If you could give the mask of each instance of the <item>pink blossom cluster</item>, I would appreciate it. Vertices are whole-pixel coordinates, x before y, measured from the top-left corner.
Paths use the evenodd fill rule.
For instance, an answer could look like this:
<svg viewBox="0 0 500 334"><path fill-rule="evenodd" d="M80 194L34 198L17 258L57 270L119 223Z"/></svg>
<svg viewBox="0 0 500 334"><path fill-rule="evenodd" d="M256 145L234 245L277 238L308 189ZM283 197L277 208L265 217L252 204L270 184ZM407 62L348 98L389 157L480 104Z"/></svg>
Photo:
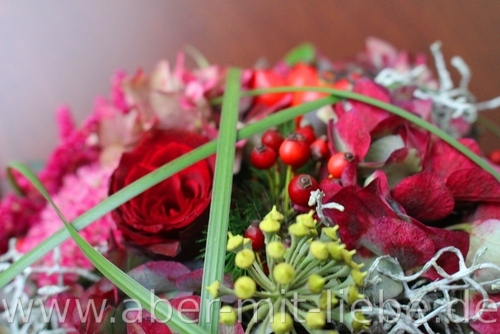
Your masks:
<svg viewBox="0 0 500 334"><path fill-rule="evenodd" d="M75 174L68 174L63 177L61 189L52 197L54 202L69 222L99 203L107 197L109 179L113 169L109 167L104 168L97 163L79 167ZM47 203L39 214L39 219L18 243L17 247L20 252L26 253L42 242L49 236L55 233L64 226L61 220L51 205ZM111 214L107 214L80 231L80 235L93 246L106 246L110 232L117 234ZM60 265L64 267L77 267L92 270L93 266L73 240L66 240L60 247ZM41 274L37 276L37 281L40 286L57 283L57 276ZM54 257L50 253L42 258L39 264L45 266L50 267L54 265ZM64 278L68 281L78 279L74 276L68 275Z"/></svg>

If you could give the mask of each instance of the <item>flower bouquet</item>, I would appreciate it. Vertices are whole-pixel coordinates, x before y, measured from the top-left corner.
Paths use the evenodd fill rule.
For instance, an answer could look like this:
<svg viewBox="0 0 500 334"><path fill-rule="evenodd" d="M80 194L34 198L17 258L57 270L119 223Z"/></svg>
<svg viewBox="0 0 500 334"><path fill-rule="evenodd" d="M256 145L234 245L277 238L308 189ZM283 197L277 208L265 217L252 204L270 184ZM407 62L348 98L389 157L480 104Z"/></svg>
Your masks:
<svg viewBox="0 0 500 334"><path fill-rule="evenodd" d="M500 329L500 261L497 256L500 227L500 152L493 152L488 159L483 156L474 138L482 126L495 130L495 125L481 121L478 111L499 107L498 99L477 103L467 87L471 73L462 58L454 57L451 62L462 77L458 87L452 82L438 42L431 46L435 72L423 55L411 55L375 38L368 39L365 52L344 61L331 61L307 44L295 48L273 67L265 65L243 70L210 65L197 53L191 54L199 67L191 70L184 67L185 53L180 53L173 68L164 60L149 75L140 70L131 76L119 71L113 78L110 97L97 99L95 109L80 127L76 127L66 106L57 111L60 141L43 168L35 173L20 163L10 163L7 174L17 193L8 193L0 203L0 333L470 333L497 333Z"/></svg>

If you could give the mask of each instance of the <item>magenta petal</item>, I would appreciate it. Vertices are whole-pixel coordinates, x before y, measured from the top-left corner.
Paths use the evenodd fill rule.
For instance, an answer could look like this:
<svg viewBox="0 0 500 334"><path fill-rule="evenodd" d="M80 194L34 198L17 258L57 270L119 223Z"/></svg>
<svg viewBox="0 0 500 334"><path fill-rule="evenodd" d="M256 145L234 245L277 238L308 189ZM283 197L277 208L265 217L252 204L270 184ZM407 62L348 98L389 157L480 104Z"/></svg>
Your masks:
<svg viewBox="0 0 500 334"><path fill-rule="evenodd" d="M335 145L335 152L351 152L359 160L363 159L368 151L370 144L370 135L368 129L365 128L361 117L356 111L353 110L346 113L339 118L337 122L333 124L333 141Z"/></svg>
<svg viewBox="0 0 500 334"><path fill-rule="evenodd" d="M372 228L362 241L362 245L379 255L386 254L398 259L403 268L412 268L423 264L434 255L435 251L434 243L428 235L420 228L410 223L405 222L401 220L387 217L383 217L376 220Z"/></svg>
<svg viewBox="0 0 500 334"><path fill-rule="evenodd" d="M452 173L447 179L446 184L455 198L455 199L463 201L483 201L500 202L500 183L489 173L478 167L474 167L472 168L461 169Z"/></svg>
<svg viewBox="0 0 500 334"><path fill-rule="evenodd" d="M392 114L383 109L372 106L359 101L349 100L353 110L358 111L364 124L369 132L376 128L379 123L392 116ZM368 79L359 79L353 88L353 92L357 93L379 100L383 102L390 103L389 93L385 88Z"/></svg>
<svg viewBox="0 0 500 334"><path fill-rule="evenodd" d="M407 177L397 184L392 191L392 197L404 207L408 215L422 221L437 220L448 216L452 211L454 207L454 200L452 195L446 184L433 173L429 171L426 171Z"/></svg>

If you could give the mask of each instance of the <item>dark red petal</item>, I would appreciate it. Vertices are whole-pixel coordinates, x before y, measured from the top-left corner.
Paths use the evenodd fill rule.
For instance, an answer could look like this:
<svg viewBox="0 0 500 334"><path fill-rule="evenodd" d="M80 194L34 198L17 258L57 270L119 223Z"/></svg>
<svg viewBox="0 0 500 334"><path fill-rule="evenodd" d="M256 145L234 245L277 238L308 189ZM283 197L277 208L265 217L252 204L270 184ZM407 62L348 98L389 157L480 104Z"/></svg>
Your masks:
<svg viewBox="0 0 500 334"><path fill-rule="evenodd" d="M450 174L446 182L446 184L455 198L456 200L477 202L482 201L500 202L500 182L497 180L489 173L478 167L473 167L471 168L466 168L457 170Z"/></svg>
<svg viewBox="0 0 500 334"><path fill-rule="evenodd" d="M445 180L454 172L458 170L477 167L477 165L460 152L442 140L439 140L433 144L429 158L428 164L437 175L444 180ZM478 144L473 139L467 138L462 138L457 140L478 155L480 151Z"/></svg>
<svg viewBox="0 0 500 334"><path fill-rule="evenodd" d="M371 228L372 222L374 219L372 212L365 205L361 199L357 195L359 188L356 186L349 186L343 188L334 195L331 199L332 202L335 202L345 207L343 212L333 209L325 209L324 212L326 216L339 226L339 234L343 243L345 243L348 249L353 249L357 248L361 237Z"/></svg>
<svg viewBox="0 0 500 334"><path fill-rule="evenodd" d="M339 191L343 188L340 184L338 179L328 178L326 178L321 181L319 185L319 189L324 193L323 202L324 203L326 203L331 202L331 198Z"/></svg>
<svg viewBox="0 0 500 334"><path fill-rule="evenodd" d="M408 215L422 221L437 220L448 216L452 211L454 207L454 200L452 195L445 183L432 172L428 170L408 177L404 179L396 185L392 191L392 197L404 207Z"/></svg>
<svg viewBox="0 0 500 334"><path fill-rule="evenodd" d="M466 257L469 249L470 237L468 233L463 231L452 231L440 228L429 227L415 220L411 220L413 224L418 226L428 234L433 241L436 252L445 247L452 246L458 249L462 254L464 258ZM458 271L459 267L458 257L453 253L446 252L437 260L437 264L441 266L447 273L452 274ZM426 273L425 277L434 280L440 278L440 275L433 269L432 269Z"/></svg>
<svg viewBox="0 0 500 334"><path fill-rule="evenodd" d="M377 193L378 185L378 178L366 188L360 188L356 186L349 186L343 188L331 197L331 201L340 204L344 207L344 211L329 209L324 210L326 216L339 226L339 234L342 240L346 245L348 249L353 249L357 248L364 234L368 232L372 227L375 220L380 217L386 216L394 218L398 217L384 200L381 193Z"/></svg>
<svg viewBox="0 0 500 334"><path fill-rule="evenodd" d="M435 253L435 247L433 242L426 232L413 224L397 219L387 217L383 217L378 219L374 222L373 226L363 238L362 245L378 255L386 254L398 259L403 268L409 269L426 263Z"/></svg>

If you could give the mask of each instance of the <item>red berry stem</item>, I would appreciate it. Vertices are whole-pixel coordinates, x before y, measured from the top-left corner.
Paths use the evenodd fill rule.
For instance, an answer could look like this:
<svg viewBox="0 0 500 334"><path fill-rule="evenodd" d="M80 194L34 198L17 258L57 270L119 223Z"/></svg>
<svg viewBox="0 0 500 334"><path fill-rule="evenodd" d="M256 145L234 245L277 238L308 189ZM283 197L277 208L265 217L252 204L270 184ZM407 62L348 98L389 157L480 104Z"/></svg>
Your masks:
<svg viewBox="0 0 500 334"><path fill-rule="evenodd" d="M290 199L288 191L288 186L292 178L294 173L292 169L292 166L288 165L287 168L285 181L285 185L283 188L283 194L284 198L283 211L285 213L285 217L287 217L290 212L291 207L290 204ZM293 208L291 211L293 212Z"/></svg>
<svg viewBox="0 0 500 334"><path fill-rule="evenodd" d="M277 186L275 180L276 180L274 176L273 177L273 173L277 173L275 171L275 169L269 169L265 171L268 181L271 194L271 201L274 205L275 204L278 197L277 190Z"/></svg>

